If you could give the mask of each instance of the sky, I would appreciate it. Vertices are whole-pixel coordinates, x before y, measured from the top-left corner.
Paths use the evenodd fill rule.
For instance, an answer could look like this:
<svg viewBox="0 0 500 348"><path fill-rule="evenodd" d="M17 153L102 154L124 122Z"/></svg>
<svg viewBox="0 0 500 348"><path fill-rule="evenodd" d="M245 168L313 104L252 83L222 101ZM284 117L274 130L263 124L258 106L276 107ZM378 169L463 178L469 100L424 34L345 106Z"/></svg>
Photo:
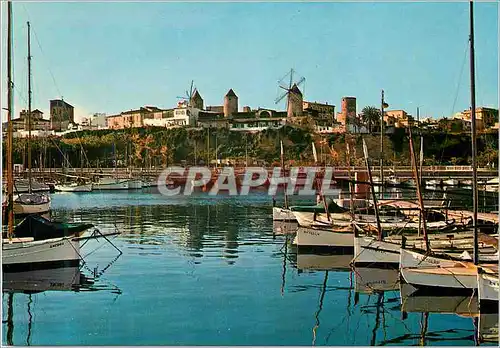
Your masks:
<svg viewBox="0 0 500 348"><path fill-rule="evenodd" d="M147 105L172 109L186 92L193 79L206 105L222 105L224 96L231 87L238 96L240 109L245 105L283 110L286 102L274 103L279 91L278 82L292 67L296 72L294 80L305 77L304 100L332 103L340 111L341 97L356 96L358 113L365 106L371 105L379 107L382 88L390 109L403 109L413 115L419 105L421 117L447 117L470 106L469 43L469 2L247 2L25 2L13 1L15 117L27 106L27 20L31 23L32 78L33 96L32 109L39 108L49 117L49 100L62 97L75 107L76 118L98 112L113 114ZM498 108L498 4L494 2L475 2L476 105ZM2 106L6 101L6 6L2 1Z"/></svg>

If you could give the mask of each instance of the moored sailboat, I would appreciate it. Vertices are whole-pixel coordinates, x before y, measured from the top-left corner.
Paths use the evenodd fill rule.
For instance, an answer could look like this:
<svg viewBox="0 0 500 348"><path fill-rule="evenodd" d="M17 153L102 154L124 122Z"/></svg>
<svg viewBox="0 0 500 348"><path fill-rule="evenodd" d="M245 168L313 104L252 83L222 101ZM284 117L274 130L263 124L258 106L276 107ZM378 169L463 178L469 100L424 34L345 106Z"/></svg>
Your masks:
<svg viewBox="0 0 500 348"><path fill-rule="evenodd" d="M400 268L401 274L405 281L418 288L431 288L437 290L472 291L478 288L478 277L479 267L491 268L495 266L480 264L479 253L478 216L478 191L476 155L476 131L475 98L474 36L473 23L473 2L470 0L470 55L471 99L471 129L472 159L473 211L472 215L473 241L473 262L458 262L454 260L449 260L446 255L440 255L432 253L428 245L425 250L401 250ZM427 261L428 256L434 259L434 264ZM427 236L425 228L425 220L423 221L424 231L424 236ZM410 129L410 148L412 151L411 134ZM498 258L495 263L498 268Z"/></svg>
<svg viewBox="0 0 500 348"><path fill-rule="evenodd" d="M27 23L28 53L28 116L28 143L27 147L28 153L28 192L19 194L13 199L13 209L15 215L38 214L50 211L50 198L48 195L38 192L33 192L32 164L31 163L31 117L32 119L31 110L31 62L30 39L30 22Z"/></svg>

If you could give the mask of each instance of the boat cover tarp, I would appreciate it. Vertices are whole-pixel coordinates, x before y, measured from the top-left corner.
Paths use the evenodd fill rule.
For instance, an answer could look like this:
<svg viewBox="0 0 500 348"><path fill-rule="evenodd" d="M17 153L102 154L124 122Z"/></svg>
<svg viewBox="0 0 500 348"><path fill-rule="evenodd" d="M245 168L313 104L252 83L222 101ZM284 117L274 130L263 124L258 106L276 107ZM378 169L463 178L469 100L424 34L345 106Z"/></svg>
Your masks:
<svg viewBox="0 0 500 348"><path fill-rule="evenodd" d="M324 213L325 213L325 209L324 204L325 203L321 202L320 203L316 205L298 206L292 206L291 205L290 210L300 212ZM333 199L329 198L327 198L328 211L331 213L341 213L346 212L349 210L344 208L343 208L336 204Z"/></svg>
<svg viewBox="0 0 500 348"><path fill-rule="evenodd" d="M58 238L67 236L78 235L82 232L94 226L93 224L83 223L64 223L51 221L39 215L34 214L28 216L19 223L14 229L14 236L19 238L26 237L32 237L36 240L43 240L53 238Z"/></svg>

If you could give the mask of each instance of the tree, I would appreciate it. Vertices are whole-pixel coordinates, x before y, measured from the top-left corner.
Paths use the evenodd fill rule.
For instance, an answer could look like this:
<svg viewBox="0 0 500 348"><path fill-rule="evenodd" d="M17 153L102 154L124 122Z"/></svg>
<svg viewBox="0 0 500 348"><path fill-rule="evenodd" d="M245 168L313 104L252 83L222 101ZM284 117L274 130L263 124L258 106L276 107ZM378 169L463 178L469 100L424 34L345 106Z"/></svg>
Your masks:
<svg viewBox="0 0 500 348"><path fill-rule="evenodd" d="M361 118L371 134L372 130L372 125L377 124L377 122L380 122L381 112L379 109L373 106L367 106L362 109L361 116Z"/></svg>

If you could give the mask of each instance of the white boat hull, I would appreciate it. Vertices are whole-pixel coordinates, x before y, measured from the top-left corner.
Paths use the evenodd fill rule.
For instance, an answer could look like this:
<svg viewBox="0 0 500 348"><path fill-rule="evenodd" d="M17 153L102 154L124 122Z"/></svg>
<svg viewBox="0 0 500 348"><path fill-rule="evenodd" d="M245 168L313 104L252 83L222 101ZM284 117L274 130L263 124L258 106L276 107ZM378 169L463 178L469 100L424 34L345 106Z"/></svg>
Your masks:
<svg viewBox="0 0 500 348"><path fill-rule="evenodd" d="M401 245L377 240L371 237L356 237L354 240L354 255L353 263L356 265L388 264L398 267L400 260L400 253Z"/></svg>
<svg viewBox="0 0 500 348"><path fill-rule="evenodd" d="M110 181L106 180L107 181L102 181L94 184L94 189L99 190L127 190L129 189L128 180L114 180Z"/></svg>
<svg viewBox="0 0 500 348"><path fill-rule="evenodd" d="M349 214L340 214L334 213L330 214L331 221L329 221L326 213L322 213L316 214L316 220L314 220L314 213L308 212L302 212L292 211L299 225L303 227L308 227L317 226L328 227L334 225L349 226L351 223L351 218Z"/></svg>
<svg viewBox="0 0 500 348"><path fill-rule="evenodd" d="M477 289L477 268L473 267L470 262L460 262L433 257L427 257L419 253L401 248L400 257L400 271L402 276L407 283L419 288L438 288L443 289L447 288L465 290Z"/></svg>
<svg viewBox="0 0 500 348"><path fill-rule="evenodd" d="M352 231L346 232L336 232L328 230L315 229L302 227L298 227L296 234L295 242L297 246L324 247L351 248L353 248L354 244L354 235Z"/></svg>
<svg viewBox="0 0 500 348"><path fill-rule="evenodd" d="M37 214L41 214L50 211L51 202L49 197L45 195L38 193L34 193L30 194L21 194L14 198L14 203L13 208L14 214L19 215Z"/></svg>
<svg viewBox="0 0 500 348"><path fill-rule="evenodd" d="M53 262L79 260L80 258L79 254L80 246L78 241L73 241L73 237L67 237L63 238L57 238L37 241L9 243L8 239L2 241L2 263L4 267L17 265L21 266L26 265L40 264Z"/></svg>
<svg viewBox="0 0 500 348"><path fill-rule="evenodd" d="M400 251L402 243L400 236L390 236L381 241L373 237L367 236L355 237L354 248L354 256L353 262L355 265L390 264L388 265L398 266L400 262ZM454 257L465 261L472 260L469 253L464 251L473 247L473 240L469 233L440 233L430 234L428 238L431 249L437 251L452 248L456 248L454 252L447 252L447 254ZM480 259L481 262L490 262L498 260L498 252L494 249L481 244L480 247L481 252ZM425 243L424 238L414 235L407 236L406 247L410 248L425 249Z"/></svg>
<svg viewBox="0 0 500 348"><path fill-rule="evenodd" d="M92 190L92 184L87 184L83 185L55 185L55 189L56 191L65 192L91 192Z"/></svg>
<svg viewBox="0 0 500 348"><path fill-rule="evenodd" d="M496 309L498 312L499 290L499 278L497 273L496 275L492 274L478 273L477 279L478 283L478 294L482 311Z"/></svg>
<svg viewBox="0 0 500 348"><path fill-rule="evenodd" d="M285 208L273 207L273 221L296 221L296 219L294 213L290 210Z"/></svg>
<svg viewBox="0 0 500 348"><path fill-rule="evenodd" d="M128 189L142 189L143 185L143 184L142 180L129 180L128 183Z"/></svg>

